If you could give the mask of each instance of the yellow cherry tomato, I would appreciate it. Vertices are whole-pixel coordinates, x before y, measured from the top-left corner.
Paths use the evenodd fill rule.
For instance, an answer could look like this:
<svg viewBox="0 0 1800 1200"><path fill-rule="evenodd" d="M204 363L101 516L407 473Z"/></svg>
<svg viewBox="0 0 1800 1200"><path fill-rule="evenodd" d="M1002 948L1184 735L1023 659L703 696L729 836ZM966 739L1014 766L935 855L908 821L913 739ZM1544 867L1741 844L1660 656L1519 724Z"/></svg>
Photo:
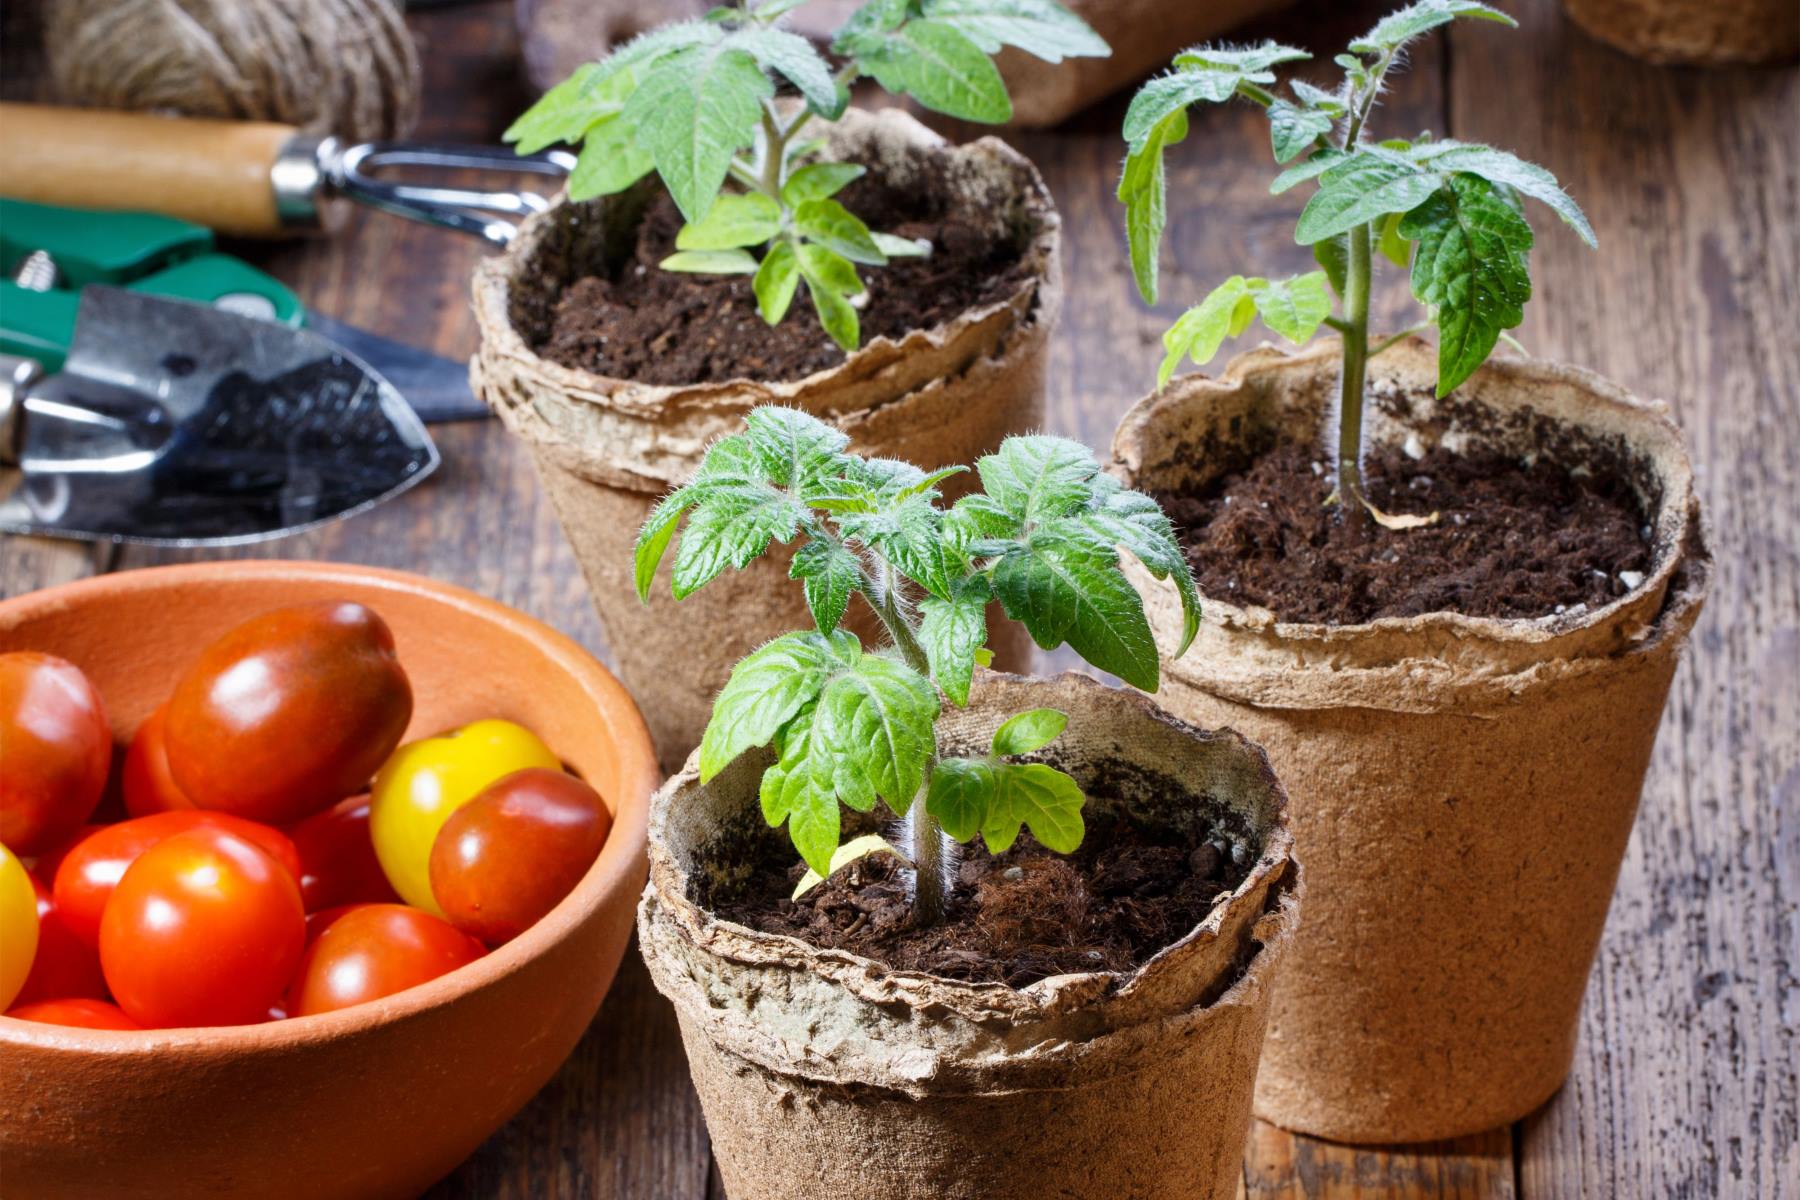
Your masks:
<svg viewBox="0 0 1800 1200"><path fill-rule="evenodd" d="M391 885L407 903L441 917L442 913L429 884L429 860L438 832L450 815L497 779L528 768L562 769L560 760L532 732L510 721L491 719L474 722L451 733L402 745L389 757L376 776L371 792L370 831L379 862Z"/></svg>
<svg viewBox="0 0 1800 1200"><path fill-rule="evenodd" d="M36 895L29 876L21 861L5 845L0 845L0 1012L10 1007L29 975L37 949L39 930Z"/></svg>

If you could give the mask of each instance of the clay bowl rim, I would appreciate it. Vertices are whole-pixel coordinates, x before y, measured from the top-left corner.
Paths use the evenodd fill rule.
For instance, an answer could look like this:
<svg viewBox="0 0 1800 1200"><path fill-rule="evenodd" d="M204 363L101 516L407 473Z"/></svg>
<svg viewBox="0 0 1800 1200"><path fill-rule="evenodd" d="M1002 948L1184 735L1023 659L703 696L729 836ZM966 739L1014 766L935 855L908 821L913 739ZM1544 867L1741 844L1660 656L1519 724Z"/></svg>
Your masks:
<svg viewBox="0 0 1800 1200"><path fill-rule="evenodd" d="M33 617L124 592L161 591L174 584L252 579L268 582L341 583L420 596L498 627L537 648L559 668L574 676L605 718L623 762L621 773L629 783L615 799L614 826L598 858L572 891L530 929L472 963L394 995L326 1013L239 1026L198 1026L140 1030L97 1030L0 1017L0 1044L111 1055L179 1049L221 1054L289 1051L373 1030L458 1001L515 972L572 935L617 891L639 892L645 868L649 803L661 780L648 730L634 701L608 669L575 641L541 621L473 591L406 571L353 564L267 559L175 564L98 575L0 601L0 634Z"/></svg>

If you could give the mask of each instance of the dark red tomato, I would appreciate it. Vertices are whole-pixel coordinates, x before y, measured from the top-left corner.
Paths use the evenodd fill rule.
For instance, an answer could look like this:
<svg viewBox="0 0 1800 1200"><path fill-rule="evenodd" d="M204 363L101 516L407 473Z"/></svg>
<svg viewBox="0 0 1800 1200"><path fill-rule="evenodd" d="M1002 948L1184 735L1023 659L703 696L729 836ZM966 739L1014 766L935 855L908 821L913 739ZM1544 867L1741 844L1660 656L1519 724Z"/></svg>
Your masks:
<svg viewBox="0 0 1800 1200"><path fill-rule="evenodd" d="M15 1005L70 998L105 999L108 994L95 949L76 935L56 908L51 889L34 876L32 882L37 902L38 944L29 975L14 1001Z"/></svg>
<svg viewBox="0 0 1800 1200"><path fill-rule="evenodd" d="M100 799L111 764L112 737L100 695L74 664L47 654L25 651L0 654L0 763L0 841L21 856L35 855L68 838L93 812Z"/></svg>
<svg viewBox="0 0 1800 1200"><path fill-rule="evenodd" d="M517 936L547 913L577 884L600 852L610 831L611 815L601 796L584 781L563 772L531 767L500 778L452 814L443 825L432 847L429 883L442 912L459 929L493 946Z"/></svg>
<svg viewBox="0 0 1800 1200"><path fill-rule="evenodd" d="M160 812L189 810L195 807L174 781L169 769L164 740L164 731L167 708L165 704L155 710L139 727L130 744L121 773L124 808L131 817L141 817Z"/></svg>
<svg viewBox="0 0 1800 1200"><path fill-rule="evenodd" d="M91 998L63 998L18 1005L4 1015L17 1019L47 1024L109 1030L140 1030L145 1027L133 1020L117 1006L104 1000Z"/></svg>
<svg viewBox="0 0 1800 1200"><path fill-rule="evenodd" d="M363 789L399 742L412 713L412 695L387 625L370 609L352 602L321 602L276 610L238 626L207 648L177 686L168 706L163 738L173 779L196 806L281 825L297 821Z"/></svg>
<svg viewBox="0 0 1800 1200"><path fill-rule="evenodd" d="M126 1015L150 1028L248 1024L268 1020L301 956L305 937L305 917L296 880L257 844L219 828L197 827L151 846L130 865L106 906L100 934L100 959L109 988Z"/></svg>
<svg viewBox="0 0 1800 1200"><path fill-rule="evenodd" d="M307 912L355 903L400 902L376 856L369 828L370 798L366 795L352 797L289 828L288 833L298 851L302 866L300 883Z"/></svg>
<svg viewBox="0 0 1800 1200"><path fill-rule="evenodd" d="M38 855L33 861L31 869L33 875L48 885L53 885L56 873L62 861L78 844L103 827L100 823L89 823L81 827L70 837L52 848Z"/></svg>
<svg viewBox="0 0 1800 1200"><path fill-rule="evenodd" d="M394 903L356 906L333 920L305 952L288 993L288 1012L295 1017L327 1012L398 993L447 973L482 956L483 946L441 919L417 909Z"/></svg>
<svg viewBox="0 0 1800 1200"><path fill-rule="evenodd" d="M114 889L133 862L148 849L173 836L201 828L220 829L244 838L264 849L297 882L302 870L299 856L291 841L277 829L227 814L190 810L154 814L102 827L69 850L56 872L52 895L70 930L89 945L98 946L103 912Z"/></svg>

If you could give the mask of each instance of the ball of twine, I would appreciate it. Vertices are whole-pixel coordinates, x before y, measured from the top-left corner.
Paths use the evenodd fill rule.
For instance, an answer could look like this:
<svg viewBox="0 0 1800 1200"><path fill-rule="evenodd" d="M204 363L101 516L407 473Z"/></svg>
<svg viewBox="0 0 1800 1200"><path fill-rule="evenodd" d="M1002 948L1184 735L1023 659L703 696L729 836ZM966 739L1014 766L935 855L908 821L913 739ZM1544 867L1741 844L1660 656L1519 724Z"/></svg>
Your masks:
<svg viewBox="0 0 1800 1200"><path fill-rule="evenodd" d="M53 83L62 99L91 107L167 111L185 115L277 121L355 141L397 138L410 133L418 114L420 82L417 53L394 0L53 0L45 20L45 43Z"/></svg>

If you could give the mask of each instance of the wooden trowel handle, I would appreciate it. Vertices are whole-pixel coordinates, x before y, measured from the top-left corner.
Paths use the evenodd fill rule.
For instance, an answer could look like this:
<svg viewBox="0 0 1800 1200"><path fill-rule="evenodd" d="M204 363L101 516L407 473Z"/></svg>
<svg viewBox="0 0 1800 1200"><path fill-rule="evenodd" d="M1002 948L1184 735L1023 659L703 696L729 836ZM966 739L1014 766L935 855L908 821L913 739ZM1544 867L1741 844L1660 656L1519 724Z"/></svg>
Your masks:
<svg viewBox="0 0 1800 1200"><path fill-rule="evenodd" d="M189 220L226 234L257 237L278 236L297 231L291 217L284 221L273 180L282 153L307 142L295 128L279 124L188 118L6 103L0 105L0 194L44 204L114 210L150 211Z"/></svg>

